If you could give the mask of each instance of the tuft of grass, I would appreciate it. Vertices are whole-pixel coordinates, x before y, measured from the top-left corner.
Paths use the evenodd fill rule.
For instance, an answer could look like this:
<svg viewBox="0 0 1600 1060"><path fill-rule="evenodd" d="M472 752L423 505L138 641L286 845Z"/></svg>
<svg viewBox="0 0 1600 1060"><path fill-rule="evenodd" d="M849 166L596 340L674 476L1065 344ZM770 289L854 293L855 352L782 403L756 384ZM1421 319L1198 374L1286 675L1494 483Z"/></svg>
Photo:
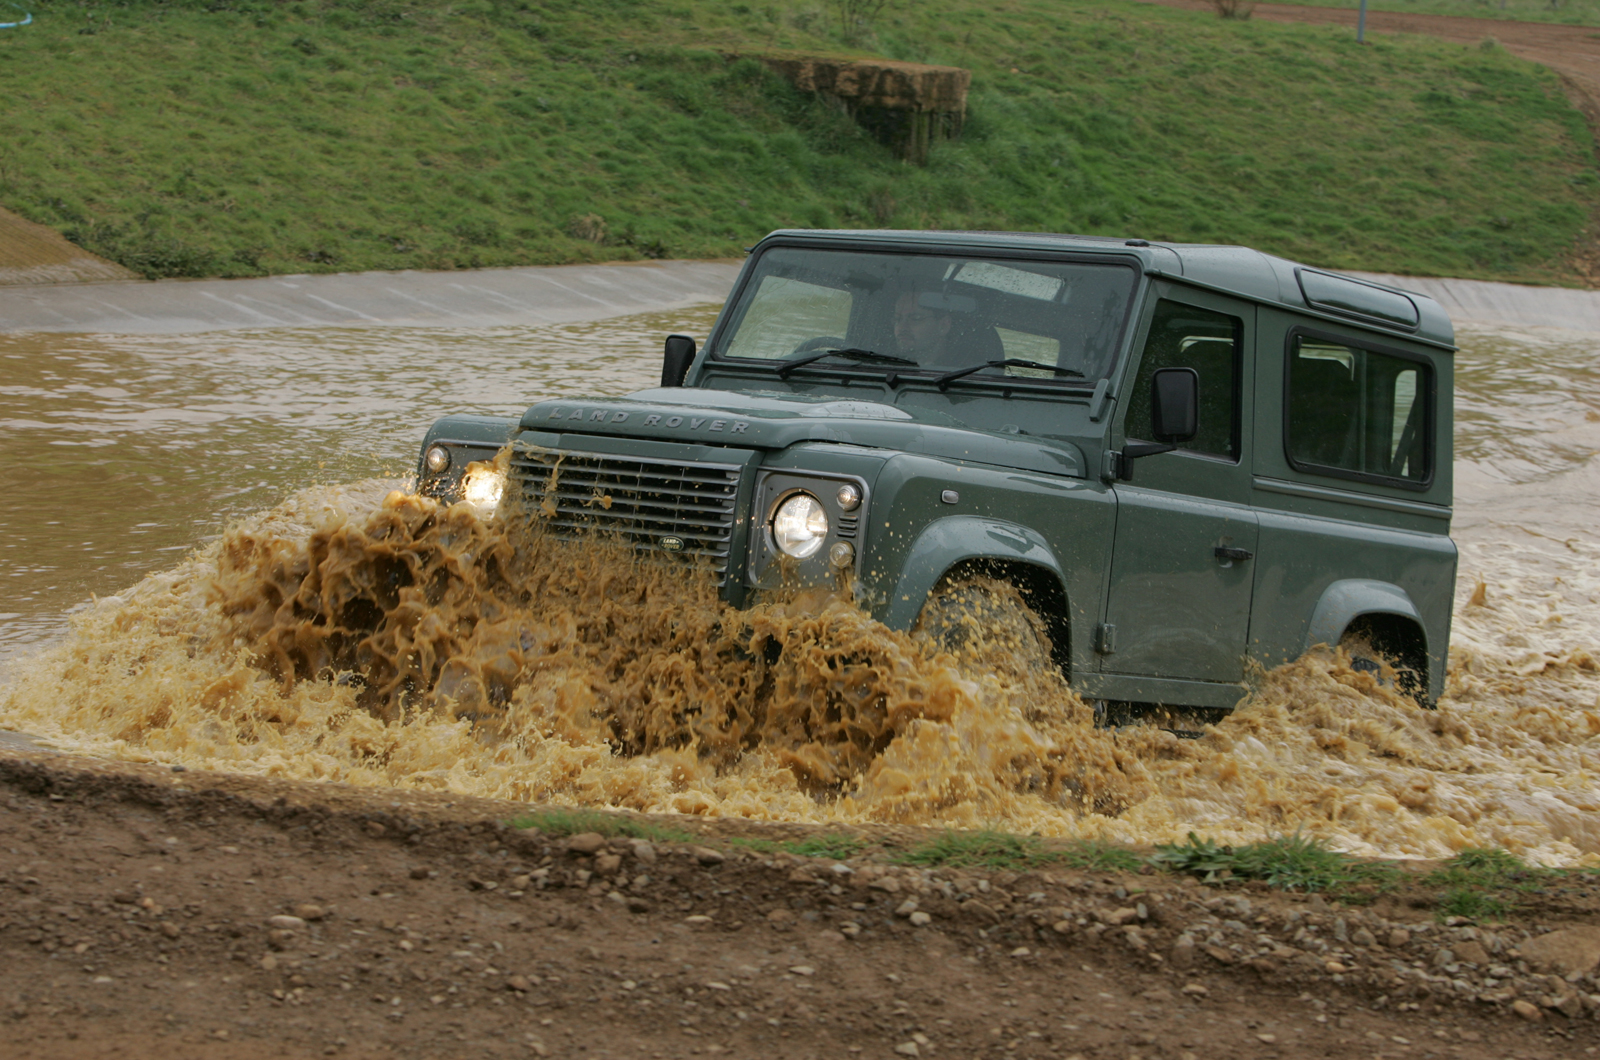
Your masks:
<svg viewBox="0 0 1600 1060"><path fill-rule="evenodd" d="M548 835L560 837L592 832L609 837L620 836L645 839L655 842L688 842L695 838L692 834L682 830L634 820L620 815L585 809L547 808L514 818L510 823L512 827L521 830L536 828Z"/></svg>
<svg viewBox="0 0 1600 1060"><path fill-rule="evenodd" d="M1139 870L1148 861L1127 847L1101 840L1086 840L1071 843L1053 852L1057 855L1057 863L1065 867L1102 871L1134 872Z"/></svg>
<svg viewBox="0 0 1600 1060"><path fill-rule="evenodd" d="M1381 34L1359 49L1346 27L1223 21L1211 14L1105 0L1016 0L1000 12L981 0L889 5L845 40L837 19L818 17L816 5L727 5L708 0L476 0L442 7L413 0L119 0L89 9L76 0L33 0L34 24L0 35L0 156L0 203L150 277L478 267L730 255L779 227L1007 229L1240 243L1326 267L1545 283L1573 279L1567 259L1600 203L1590 132L1552 72L1506 52ZM926 166L908 166L827 102L793 88L751 56L778 50L862 55L963 67L973 74L962 138L936 145Z"/></svg>
<svg viewBox="0 0 1600 1060"><path fill-rule="evenodd" d="M1036 836L1020 836L994 831L957 832L949 831L930 841L900 853L895 860L912 865L1021 870L1053 866L1113 871L1136 871L1144 862L1137 854L1118 845L1097 841L1085 841L1059 845L1047 845Z"/></svg>
<svg viewBox="0 0 1600 1060"><path fill-rule="evenodd" d="M1542 869L1531 866L1505 850L1489 848L1466 848L1426 877L1424 884L1441 889L1435 911L1437 917L1463 916L1475 919L1500 920L1514 912L1521 903L1521 895L1565 874L1558 870Z"/></svg>
<svg viewBox="0 0 1600 1060"><path fill-rule="evenodd" d="M733 838L729 843L764 853L784 852L798 856L842 860L858 855L870 845L865 840L842 834L821 834L798 840L779 841L750 838Z"/></svg>
<svg viewBox="0 0 1600 1060"><path fill-rule="evenodd" d="M829 834L809 837L803 840L781 843L782 848L792 854L799 856L844 860L861 853L868 845L866 841L855 837L841 834Z"/></svg>
<svg viewBox="0 0 1600 1060"><path fill-rule="evenodd" d="M1317 840L1296 834L1236 847L1198 838L1192 831L1184 844L1159 844L1150 861L1165 870L1196 876L1208 883L1231 879L1263 881L1275 889L1352 895L1360 884L1384 890L1396 883L1395 867L1385 863L1371 863L1328 848Z"/></svg>
<svg viewBox="0 0 1600 1060"><path fill-rule="evenodd" d="M1043 862L1045 853L1042 842L1034 837L1025 837L987 830L972 832L946 832L937 838L902 853L896 859L906 864L960 868L977 867L995 869L1014 869L1035 867Z"/></svg>

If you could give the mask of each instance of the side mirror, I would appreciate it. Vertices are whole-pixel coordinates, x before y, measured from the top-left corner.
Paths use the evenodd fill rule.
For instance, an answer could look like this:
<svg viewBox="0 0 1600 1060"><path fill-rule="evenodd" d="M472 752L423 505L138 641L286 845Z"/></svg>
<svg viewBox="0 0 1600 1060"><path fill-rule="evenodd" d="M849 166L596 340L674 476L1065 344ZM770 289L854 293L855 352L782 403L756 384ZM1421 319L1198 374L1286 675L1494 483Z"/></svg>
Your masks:
<svg viewBox="0 0 1600 1060"><path fill-rule="evenodd" d="M1133 462L1139 458L1171 452L1181 443L1193 440L1198 428L1198 372L1192 367L1162 368L1153 373L1151 385L1151 432L1156 442L1127 441L1121 450L1108 452L1107 480L1131 481L1133 477Z"/></svg>
<svg viewBox="0 0 1600 1060"><path fill-rule="evenodd" d="M696 342L692 337L680 334L672 334L665 339L661 387L681 387L697 351Z"/></svg>
<svg viewBox="0 0 1600 1060"><path fill-rule="evenodd" d="M1158 441L1164 443L1180 443L1192 440L1197 433L1198 419L1198 373L1194 368L1173 367L1156 370L1152 377L1151 407L1152 435Z"/></svg>

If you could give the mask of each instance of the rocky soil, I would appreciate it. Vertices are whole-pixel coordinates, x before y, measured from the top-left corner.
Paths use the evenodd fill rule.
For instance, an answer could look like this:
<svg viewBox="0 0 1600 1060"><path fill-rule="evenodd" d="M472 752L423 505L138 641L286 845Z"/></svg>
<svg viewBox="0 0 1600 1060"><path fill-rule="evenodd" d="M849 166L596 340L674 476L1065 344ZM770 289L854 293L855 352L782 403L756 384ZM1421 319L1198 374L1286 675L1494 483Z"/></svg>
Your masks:
<svg viewBox="0 0 1600 1060"><path fill-rule="evenodd" d="M757 849L805 832L746 823L634 819L653 840L553 834L507 825L523 807L475 800L171 771L22 751L0 753L0 1052L6 1058L509 1057L1141 1057L1577 1057L1600 1053L1600 932L1592 928L1600 890L1580 886L1535 896L1528 915L1504 924L1438 923L1420 894L1387 895L1365 907L1343 907L1313 896L1211 886L1169 875L919 869L887 863L883 854L834 862ZM890 849L918 838L888 829L865 838Z"/></svg>

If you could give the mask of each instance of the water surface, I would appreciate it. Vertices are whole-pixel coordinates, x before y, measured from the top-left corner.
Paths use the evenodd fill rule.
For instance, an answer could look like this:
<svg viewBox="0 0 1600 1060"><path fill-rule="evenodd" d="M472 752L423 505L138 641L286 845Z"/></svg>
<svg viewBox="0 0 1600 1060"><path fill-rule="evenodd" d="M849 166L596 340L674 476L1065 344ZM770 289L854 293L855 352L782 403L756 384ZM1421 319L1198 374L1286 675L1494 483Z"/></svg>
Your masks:
<svg viewBox="0 0 1600 1060"><path fill-rule="evenodd" d="M705 336L718 307L704 306L680 311L543 327L310 329L300 328L153 336L0 333L0 435L10 467L7 501L0 514L0 659L62 633L65 616L93 596L112 594L147 573L169 566L239 516L259 510L308 485L410 475L423 431L439 415L458 412L516 416L538 398L566 394L616 394L657 383L662 339L673 331Z"/></svg>

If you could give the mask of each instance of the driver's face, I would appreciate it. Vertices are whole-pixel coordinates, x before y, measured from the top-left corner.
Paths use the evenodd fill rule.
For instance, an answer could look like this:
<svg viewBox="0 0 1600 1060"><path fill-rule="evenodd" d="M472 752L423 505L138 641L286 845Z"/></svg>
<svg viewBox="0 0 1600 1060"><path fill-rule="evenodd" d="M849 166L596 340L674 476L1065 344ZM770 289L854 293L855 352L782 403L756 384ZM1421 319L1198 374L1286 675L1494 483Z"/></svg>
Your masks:
<svg viewBox="0 0 1600 1060"><path fill-rule="evenodd" d="M950 315L920 306L916 293L906 293L897 300L895 311L895 337L900 353L926 356L941 354L952 323Z"/></svg>

